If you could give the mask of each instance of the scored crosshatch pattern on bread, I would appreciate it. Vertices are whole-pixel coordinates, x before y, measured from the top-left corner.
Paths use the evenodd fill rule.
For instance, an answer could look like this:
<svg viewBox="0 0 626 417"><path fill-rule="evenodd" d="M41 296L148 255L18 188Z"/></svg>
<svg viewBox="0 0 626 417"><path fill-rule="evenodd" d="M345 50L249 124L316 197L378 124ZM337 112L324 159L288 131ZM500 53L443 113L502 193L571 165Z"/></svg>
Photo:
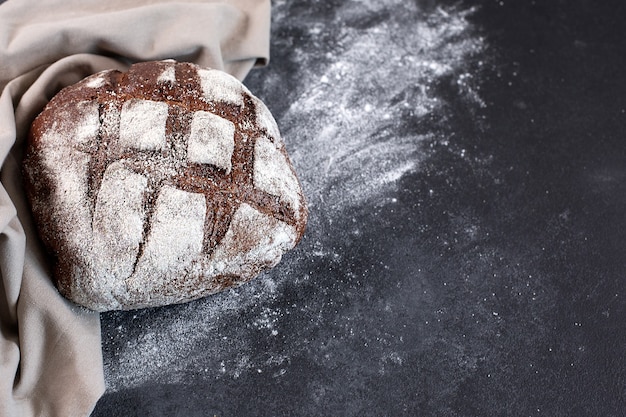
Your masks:
<svg viewBox="0 0 626 417"><path fill-rule="evenodd" d="M294 211L287 202L281 202L279 197L259 189L254 183L253 156L256 139L255 106L251 100L247 100L246 106L240 109L223 100L220 105L232 107L217 117L215 106L199 100L188 106L184 105L181 97L170 102L154 101L154 97L142 97L134 92L126 93L134 97L129 100L117 92L119 100L114 104L122 110L111 110L108 103L100 105L100 120L106 121L110 110L116 116L113 121L117 126L110 127L102 122L99 144L92 159L90 190L99 191L100 183L110 162L119 161L127 170L141 175L148 179L145 195L148 217L146 224L146 238L152 225L151 217L156 204L156 198L166 184L182 190L205 195L207 208L205 217L206 227L202 247L205 252L210 253L224 236L234 213L243 202L291 225L295 224ZM199 85L193 86L199 79L187 75L185 81L192 91L202 91ZM116 84L104 84L116 91L125 90L124 80L115 80ZM237 132L233 122L227 120L230 114L244 119ZM110 130L119 131L119 143L107 136ZM231 172L231 164L239 167L237 171ZM235 135L241 136L238 141L233 140ZM169 87L169 79L165 78L165 83ZM217 205L219 210L212 209ZM138 259L142 252L140 248Z"/></svg>
<svg viewBox="0 0 626 417"><path fill-rule="evenodd" d="M107 303L121 308L151 305L160 297L168 303L188 300L252 278L261 270L276 264L283 252L294 246L303 235L307 214L300 187L273 119L262 103L251 95L237 80L218 71L203 69L191 64L162 61L133 65L128 72L106 71L87 78L72 88L63 89L52 101L53 110L44 111L33 125L30 150L26 160L26 171L32 174L38 169L50 178L51 204L63 206L53 214L41 214L43 239L58 256L57 281L62 292L93 308L91 298L105 298ZM88 225L74 225L59 217L74 209L87 219ZM66 236L66 242L50 239L49 233L66 234L79 230L78 237ZM31 193L35 215L41 209L41 195ZM85 273L94 277L88 282L76 276ZM201 281L211 281L210 288L202 288Z"/></svg>

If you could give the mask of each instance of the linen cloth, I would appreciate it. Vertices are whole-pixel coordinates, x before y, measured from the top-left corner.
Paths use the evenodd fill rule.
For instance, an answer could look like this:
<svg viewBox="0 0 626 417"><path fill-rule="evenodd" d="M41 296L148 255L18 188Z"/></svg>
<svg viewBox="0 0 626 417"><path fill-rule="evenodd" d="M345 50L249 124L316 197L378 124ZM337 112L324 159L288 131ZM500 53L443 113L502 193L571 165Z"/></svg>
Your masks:
<svg viewBox="0 0 626 417"><path fill-rule="evenodd" d="M223 70L242 80L252 67L267 64L269 54L270 0L181 1L151 0L124 1L120 0L11 0L0 5L0 208L0 417L26 416L88 416L105 390L98 314L73 304L60 296L51 281L50 269L36 233L22 186L21 163L26 136L31 122L52 96L62 88L98 71L111 68L123 70L134 62L171 58Z"/></svg>

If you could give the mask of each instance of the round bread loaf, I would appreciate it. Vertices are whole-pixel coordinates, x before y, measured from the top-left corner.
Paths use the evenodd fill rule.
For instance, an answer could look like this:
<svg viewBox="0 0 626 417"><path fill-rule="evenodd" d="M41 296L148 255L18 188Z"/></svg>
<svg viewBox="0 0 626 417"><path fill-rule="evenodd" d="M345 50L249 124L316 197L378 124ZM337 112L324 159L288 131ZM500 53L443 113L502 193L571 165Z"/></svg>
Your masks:
<svg viewBox="0 0 626 417"><path fill-rule="evenodd" d="M189 301L250 280L263 270L275 266L283 254L295 246L303 235L307 218L307 209L300 185L286 151L275 121L266 106L236 79L221 71L201 68L193 64L168 60L135 64L125 73L113 70L98 73L60 91L49 103L32 124L24 163L25 185L40 236L53 259L55 283L63 295L80 305L99 311L142 308Z"/></svg>

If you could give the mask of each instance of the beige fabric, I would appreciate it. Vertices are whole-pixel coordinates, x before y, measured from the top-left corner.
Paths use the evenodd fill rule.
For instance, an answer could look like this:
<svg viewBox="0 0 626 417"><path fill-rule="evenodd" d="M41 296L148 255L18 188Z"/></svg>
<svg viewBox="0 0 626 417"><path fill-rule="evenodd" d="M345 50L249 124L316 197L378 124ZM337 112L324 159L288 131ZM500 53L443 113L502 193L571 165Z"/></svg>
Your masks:
<svg viewBox="0 0 626 417"><path fill-rule="evenodd" d="M269 0L190 1L141 0L135 1L54 0L48 1L12 0L0 6L0 193L0 417L27 416L88 416L104 391L99 318L97 314L75 306L61 297L51 283L48 266L36 236L21 184L20 165L25 137L32 119L59 89L95 72L110 68L126 69L132 62L156 59L173 58L225 70L242 80L253 65L262 65L268 61L270 6Z"/></svg>

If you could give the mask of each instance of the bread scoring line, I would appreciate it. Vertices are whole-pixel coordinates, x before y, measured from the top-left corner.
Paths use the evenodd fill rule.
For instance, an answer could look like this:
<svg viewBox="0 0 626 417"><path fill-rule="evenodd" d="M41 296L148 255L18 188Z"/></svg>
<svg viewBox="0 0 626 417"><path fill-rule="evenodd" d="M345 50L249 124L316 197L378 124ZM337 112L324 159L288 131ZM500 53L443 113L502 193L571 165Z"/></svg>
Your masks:
<svg viewBox="0 0 626 417"><path fill-rule="evenodd" d="M148 92L121 93L128 75L117 77L115 72L105 74L112 83L93 83L99 107L99 122L96 151L79 145L76 150L90 155L90 169L88 190L90 191L92 223L101 183L109 164L122 160L126 168L147 178L149 183L144 194L145 217L146 221L140 248L135 261L135 268L141 256L152 226L157 197L163 186L170 185L187 192L203 194L206 202L205 225L207 230L203 240L203 253L210 254L223 238L228 230L234 213L242 203L247 203L258 210L292 226L297 224L294 210L278 197L255 187L253 173L256 138L255 130L274 143L275 139L266 130L255 123L255 105L251 97L246 92L242 93L243 107L224 102L211 102L189 95L158 101ZM224 170L212 165L192 163L186 160L186 142L189 138L192 113L198 111L206 111L228 120L236 126L231 164L240 166L239 175L225 174ZM166 123L166 147L157 151L123 148L106 136L119 137L121 110L123 105L131 99L163 102L168 105L168 115ZM149 177L153 166L158 160L162 163L173 165L172 169L179 169L181 173L168 173L156 179ZM115 116L113 129L108 129L104 121L112 109ZM217 202L209 193L222 196ZM170 127L174 124L179 124L175 130ZM199 86L197 74L194 79ZM177 162L178 157L186 162ZM200 91L197 86L191 90ZM236 120L243 115L243 121ZM109 108L113 102L114 109Z"/></svg>

